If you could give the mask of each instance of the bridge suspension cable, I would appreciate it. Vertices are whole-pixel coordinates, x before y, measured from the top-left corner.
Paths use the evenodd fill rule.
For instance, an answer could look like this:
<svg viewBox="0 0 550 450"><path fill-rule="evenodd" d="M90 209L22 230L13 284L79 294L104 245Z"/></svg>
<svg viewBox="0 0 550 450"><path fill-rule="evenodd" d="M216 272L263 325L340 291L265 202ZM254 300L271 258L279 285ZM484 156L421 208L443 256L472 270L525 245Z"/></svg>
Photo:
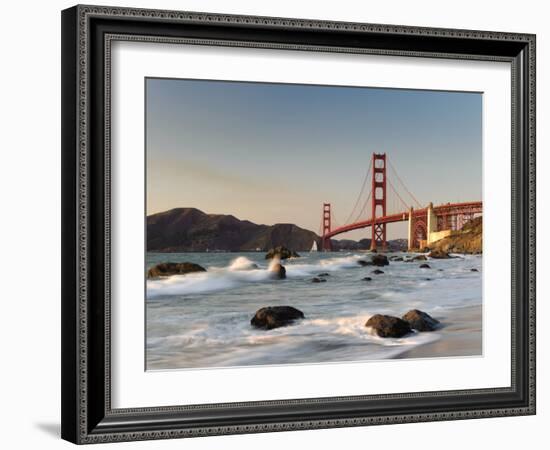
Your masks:
<svg viewBox="0 0 550 450"><path fill-rule="evenodd" d="M420 202L417 199L408 189L398 174L396 170L391 162L388 157L388 163L390 168L397 179L402 186L416 204L417 207L421 208L422 206Z"/></svg>
<svg viewBox="0 0 550 450"><path fill-rule="evenodd" d="M397 197L401 202L406 212L407 209L408 211L409 206L403 199L399 194L389 179L388 182L388 183L392 191Z"/></svg>
<svg viewBox="0 0 550 450"><path fill-rule="evenodd" d="M361 217L362 217L370 202L371 197L372 195L372 191L369 191L369 194L363 205L362 209L361 210L354 220L353 223L358 222Z"/></svg>
<svg viewBox="0 0 550 450"><path fill-rule="evenodd" d="M334 213L331 210L331 216L332 222L337 226L335 227L340 227L342 226L336 218Z"/></svg>
<svg viewBox="0 0 550 450"><path fill-rule="evenodd" d="M354 215L356 210L364 191L366 186L367 186L367 182L371 173L372 162L371 158L368 169L364 177L360 192L357 198L354 206L352 210L344 223L345 224L353 223L349 221Z"/></svg>

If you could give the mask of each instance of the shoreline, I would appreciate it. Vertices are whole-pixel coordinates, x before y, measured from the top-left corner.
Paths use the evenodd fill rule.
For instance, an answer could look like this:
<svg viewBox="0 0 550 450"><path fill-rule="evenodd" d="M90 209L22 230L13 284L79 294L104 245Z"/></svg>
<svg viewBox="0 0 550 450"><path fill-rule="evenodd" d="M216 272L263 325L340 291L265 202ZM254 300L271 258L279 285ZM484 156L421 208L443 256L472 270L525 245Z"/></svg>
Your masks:
<svg viewBox="0 0 550 450"><path fill-rule="evenodd" d="M466 306L446 311L441 316L433 314L444 326L434 332L440 335L440 339L434 342L430 342L408 350L394 357L397 359L427 358L473 356L483 356L482 335L482 305Z"/></svg>

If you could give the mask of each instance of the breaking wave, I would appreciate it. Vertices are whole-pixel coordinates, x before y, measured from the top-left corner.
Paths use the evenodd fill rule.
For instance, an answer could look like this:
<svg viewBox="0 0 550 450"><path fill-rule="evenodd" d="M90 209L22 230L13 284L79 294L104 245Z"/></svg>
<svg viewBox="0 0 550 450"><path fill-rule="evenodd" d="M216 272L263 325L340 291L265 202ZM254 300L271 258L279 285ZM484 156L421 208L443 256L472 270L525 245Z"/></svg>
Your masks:
<svg viewBox="0 0 550 450"><path fill-rule="evenodd" d="M240 256L232 260L227 267L210 267L207 272L200 272L183 275L176 275L169 277L147 281L147 298L154 298L162 296L180 296L213 292L235 288L247 283L273 282L273 269L276 264L281 263L279 259L275 258L261 265L244 256ZM297 279L315 275L321 272L332 272L344 269L359 268L357 262L361 257L356 254L343 257L337 257L319 261L314 263L302 263L297 259L282 263L286 270L287 279Z"/></svg>

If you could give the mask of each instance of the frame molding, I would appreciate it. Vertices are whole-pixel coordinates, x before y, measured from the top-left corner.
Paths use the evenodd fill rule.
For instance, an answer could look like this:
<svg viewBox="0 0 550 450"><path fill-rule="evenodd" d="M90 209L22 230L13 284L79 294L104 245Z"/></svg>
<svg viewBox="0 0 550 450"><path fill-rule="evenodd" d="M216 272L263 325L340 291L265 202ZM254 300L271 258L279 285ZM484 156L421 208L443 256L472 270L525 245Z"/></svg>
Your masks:
<svg viewBox="0 0 550 450"><path fill-rule="evenodd" d="M248 16L242 16L78 5L62 12L62 438L79 444L90 443L353 426L535 414L535 35L523 34ZM110 49L114 40L248 47L272 49L393 55L399 56L506 61L512 64L512 384L509 388L448 391L220 404L126 409L112 409L110 398Z"/></svg>

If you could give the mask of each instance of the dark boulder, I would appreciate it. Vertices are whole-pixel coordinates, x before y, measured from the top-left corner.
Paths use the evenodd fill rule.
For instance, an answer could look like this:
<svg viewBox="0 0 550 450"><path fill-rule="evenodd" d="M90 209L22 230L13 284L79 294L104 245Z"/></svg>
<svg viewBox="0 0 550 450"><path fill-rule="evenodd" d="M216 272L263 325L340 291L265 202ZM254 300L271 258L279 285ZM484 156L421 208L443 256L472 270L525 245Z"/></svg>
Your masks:
<svg viewBox="0 0 550 450"><path fill-rule="evenodd" d="M365 277L361 280L366 281L372 281L372 278L370 277Z"/></svg>
<svg viewBox="0 0 550 450"><path fill-rule="evenodd" d="M383 266L389 265L389 261L386 255L378 254L371 256L371 261L374 266L382 267Z"/></svg>
<svg viewBox="0 0 550 450"><path fill-rule="evenodd" d="M147 272L147 278L155 278L174 275L179 275L196 272L206 272L206 269L199 265L194 263L186 262L179 263L171 262L167 262L163 263L160 263L150 268Z"/></svg>
<svg viewBox="0 0 550 450"><path fill-rule="evenodd" d="M377 269L373 271L372 272L372 273L377 275L381 274L385 274L384 273L382 270Z"/></svg>
<svg viewBox="0 0 550 450"><path fill-rule="evenodd" d="M367 266L371 266L374 265L372 261L358 260L357 263L363 267Z"/></svg>
<svg viewBox="0 0 550 450"><path fill-rule="evenodd" d="M277 257L282 260L289 258L300 257L300 255L294 251L287 248L283 246L278 246L274 248L270 250L269 250L265 257L265 259L272 259Z"/></svg>
<svg viewBox="0 0 550 450"><path fill-rule="evenodd" d="M326 272L324 272L319 274L318 273L318 277L326 277L330 276L330 274Z"/></svg>
<svg viewBox="0 0 550 450"><path fill-rule="evenodd" d="M424 263L425 264L421 264L419 267L419 268L424 269L429 269L432 267L428 264Z"/></svg>
<svg viewBox="0 0 550 450"><path fill-rule="evenodd" d="M478 269L474 268L471 268L470 271L473 272L479 272Z"/></svg>
<svg viewBox="0 0 550 450"><path fill-rule="evenodd" d="M452 258L447 252L440 250L432 250L429 255L431 257L429 258L438 259L447 259Z"/></svg>
<svg viewBox="0 0 550 450"><path fill-rule="evenodd" d="M314 283L319 283L326 282L326 280L322 278L316 277L315 277L311 279L311 282Z"/></svg>
<svg viewBox="0 0 550 450"><path fill-rule="evenodd" d="M277 263L272 266L271 265L269 269L272 273L274 278L279 279L285 279L286 277L286 268L279 263Z"/></svg>
<svg viewBox="0 0 550 450"><path fill-rule="evenodd" d="M376 314L370 318L364 326L372 328L379 337L388 337L399 338L411 332L411 328L409 323L397 317L386 315Z"/></svg>
<svg viewBox="0 0 550 450"><path fill-rule="evenodd" d="M389 258L391 260L389 261L396 262L400 262L404 261L404 258L401 256L393 256Z"/></svg>
<svg viewBox="0 0 550 450"><path fill-rule="evenodd" d="M402 318L405 321L409 324L411 328L415 329L418 331L433 331L439 326L440 322L432 317L428 314L422 311L414 309L407 312Z"/></svg>
<svg viewBox="0 0 550 450"><path fill-rule="evenodd" d="M296 320L305 318L303 312L291 306L270 306L259 309L251 320L251 325L258 328L269 330L280 327L289 325Z"/></svg>

